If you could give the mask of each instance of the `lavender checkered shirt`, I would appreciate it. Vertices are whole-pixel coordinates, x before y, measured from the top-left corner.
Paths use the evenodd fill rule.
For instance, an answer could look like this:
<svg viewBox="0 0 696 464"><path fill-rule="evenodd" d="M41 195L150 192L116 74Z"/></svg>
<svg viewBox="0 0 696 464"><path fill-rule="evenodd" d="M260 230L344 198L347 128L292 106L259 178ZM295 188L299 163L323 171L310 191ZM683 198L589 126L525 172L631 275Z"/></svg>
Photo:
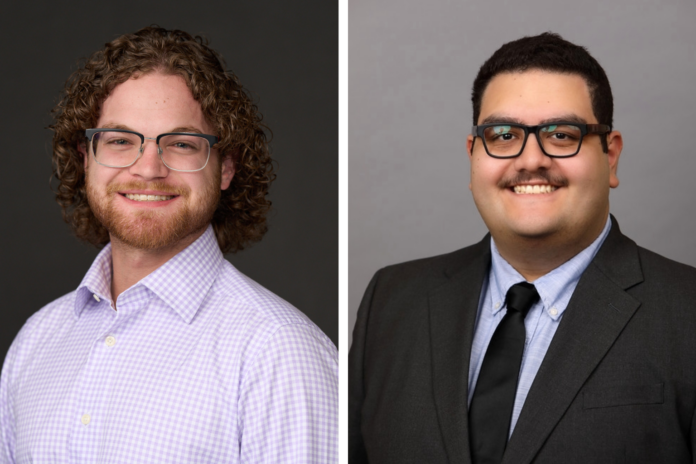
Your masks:
<svg viewBox="0 0 696 464"><path fill-rule="evenodd" d="M117 312L111 308L111 251L109 245L100 253L77 290L44 307L27 321L7 354L0 384L0 463L337 463L338 422L337 417L337 351L333 344L303 313L236 270L221 254L211 226L197 241L118 297Z"/></svg>

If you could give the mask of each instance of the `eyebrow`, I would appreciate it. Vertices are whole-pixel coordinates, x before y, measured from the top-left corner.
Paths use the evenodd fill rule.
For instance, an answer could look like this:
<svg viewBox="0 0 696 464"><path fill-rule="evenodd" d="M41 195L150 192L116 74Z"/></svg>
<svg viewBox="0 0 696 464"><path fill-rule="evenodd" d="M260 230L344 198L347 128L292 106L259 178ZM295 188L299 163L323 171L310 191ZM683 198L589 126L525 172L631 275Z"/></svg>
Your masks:
<svg viewBox="0 0 696 464"><path fill-rule="evenodd" d="M561 122L566 122L580 124L587 124L587 122L584 118L572 113L566 114L546 119L539 121L538 125L558 123ZM507 123L527 125L519 119L514 117L494 113L485 118L480 125L487 124L502 124Z"/></svg>
<svg viewBox="0 0 696 464"><path fill-rule="evenodd" d="M179 133L177 132L189 133L202 134L202 131L194 127L190 126L180 126L164 133ZM108 129L113 129L126 130L135 132L139 132L125 125L113 123L108 123L101 126L101 128Z"/></svg>
<svg viewBox="0 0 696 464"><path fill-rule="evenodd" d="M103 125L99 128L110 129L128 130L132 131L134 130L129 127L121 124L112 123L108 123Z"/></svg>
<svg viewBox="0 0 696 464"><path fill-rule="evenodd" d="M174 132L174 133L178 132L191 133L202 134L202 131L194 127L190 126L180 126L182 127L177 127L168 132Z"/></svg>

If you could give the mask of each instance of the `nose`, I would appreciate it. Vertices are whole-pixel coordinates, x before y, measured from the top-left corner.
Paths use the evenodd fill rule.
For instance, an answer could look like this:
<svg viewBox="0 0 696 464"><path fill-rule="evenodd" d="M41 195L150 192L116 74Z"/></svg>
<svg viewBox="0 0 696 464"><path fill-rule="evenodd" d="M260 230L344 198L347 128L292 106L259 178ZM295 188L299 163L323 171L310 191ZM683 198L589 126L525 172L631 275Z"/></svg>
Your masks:
<svg viewBox="0 0 696 464"><path fill-rule="evenodd" d="M525 171L534 172L540 169L546 169L550 168L553 162L552 158L544 154L541 148L536 134L530 133L522 153L515 160L515 166L518 171Z"/></svg>
<svg viewBox="0 0 696 464"><path fill-rule="evenodd" d="M154 140L146 138L141 149L142 149L142 153L135 163L129 167L129 172L133 175L146 180L167 177L169 170L164 164L160 157L158 152L159 148Z"/></svg>

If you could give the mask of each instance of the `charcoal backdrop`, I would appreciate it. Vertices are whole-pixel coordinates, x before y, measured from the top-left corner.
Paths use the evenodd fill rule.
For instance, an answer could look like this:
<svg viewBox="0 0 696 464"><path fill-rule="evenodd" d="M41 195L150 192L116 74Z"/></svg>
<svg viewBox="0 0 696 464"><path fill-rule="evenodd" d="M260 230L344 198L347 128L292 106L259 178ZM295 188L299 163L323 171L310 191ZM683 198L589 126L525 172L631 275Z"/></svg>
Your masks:
<svg viewBox="0 0 696 464"><path fill-rule="evenodd" d="M302 310L335 342L338 338L338 3L324 0L194 2L166 1L130 2L13 2L4 6L0 24L0 92L3 172L1 242L0 356L4 356L18 330L28 317L47 303L76 288L99 250L78 241L63 221L49 185L51 150L50 113L67 78L84 58L118 36L154 24L205 36L251 93L273 134L272 149L278 176L270 191L273 204L268 235L259 243L242 252L227 257L237 268Z"/></svg>

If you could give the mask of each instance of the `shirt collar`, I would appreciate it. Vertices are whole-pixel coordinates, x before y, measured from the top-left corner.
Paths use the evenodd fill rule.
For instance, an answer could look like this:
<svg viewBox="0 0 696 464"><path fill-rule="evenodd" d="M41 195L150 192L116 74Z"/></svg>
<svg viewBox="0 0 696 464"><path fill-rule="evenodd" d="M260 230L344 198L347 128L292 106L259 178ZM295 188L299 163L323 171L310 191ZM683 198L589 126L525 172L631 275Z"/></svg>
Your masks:
<svg viewBox="0 0 696 464"><path fill-rule="evenodd" d="M581 276L596 254L610 231L612 220L608 217L602 232L590 245L568 261L533 282L538 292L545 311L552 319L557 320L561 317L567 306ZM503 309L506 292L515 284L527 280L518 272L500 255L492 237L491 239L491 250L492 260L490 276L490 288L491 300L493 304L491 309L494 314Z"/></svg>
<svg viewBox="0 0 696 464"><path fill-rule="evenodd" d="M212 225L209 225L205 232L194 242L160 267L124 292L124 295L139 286L146 287L174 310L186 323L190 323L207 295L215 279L224 260L222 253L219 248ZM77 289L75 303L75 316L78 318L92 297L111 301L111 282L112 270L111 245L107 244L97 257Z"/></svg>

